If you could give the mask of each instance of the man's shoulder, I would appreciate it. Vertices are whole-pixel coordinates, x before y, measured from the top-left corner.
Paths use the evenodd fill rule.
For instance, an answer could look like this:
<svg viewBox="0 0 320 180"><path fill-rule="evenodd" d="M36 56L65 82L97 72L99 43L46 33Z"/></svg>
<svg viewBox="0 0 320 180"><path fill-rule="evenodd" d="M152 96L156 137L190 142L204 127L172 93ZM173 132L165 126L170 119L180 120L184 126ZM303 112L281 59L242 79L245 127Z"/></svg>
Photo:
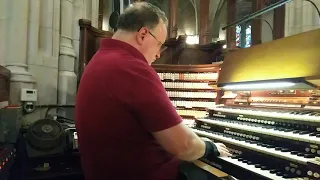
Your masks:
<svg viewBox="0 0 320 180"><path fill-rule="evenodd" d="M126 52L127 51L108 49L101 49L92 57L91 61L96 63L100 65L105 64L117 66L122 66L120 67L127 66L132 66L132 68L140 67L141 68L145 68L148 66L147 62L142 59L140 59ZM135 66L138 65L140 66ZM105 66L108 67L110 66Z"/></svg>

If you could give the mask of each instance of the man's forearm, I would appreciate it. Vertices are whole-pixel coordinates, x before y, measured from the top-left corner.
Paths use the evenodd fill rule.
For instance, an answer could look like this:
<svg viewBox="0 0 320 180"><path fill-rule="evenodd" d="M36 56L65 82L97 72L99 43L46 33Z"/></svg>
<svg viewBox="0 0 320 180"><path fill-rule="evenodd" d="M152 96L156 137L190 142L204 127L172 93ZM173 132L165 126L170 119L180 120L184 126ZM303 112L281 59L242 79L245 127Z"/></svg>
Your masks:
<svg viewBox="0 0 320 180"><path fill-rule="evenodd" d="M194 132L190 130L189 134L190 132L189 138L187 143L187 147L184 151L179 154L178 153L178 158L185 161L193 161L198 159L204 156L206 150L206 146L204 141L197 136Z"/></svg>

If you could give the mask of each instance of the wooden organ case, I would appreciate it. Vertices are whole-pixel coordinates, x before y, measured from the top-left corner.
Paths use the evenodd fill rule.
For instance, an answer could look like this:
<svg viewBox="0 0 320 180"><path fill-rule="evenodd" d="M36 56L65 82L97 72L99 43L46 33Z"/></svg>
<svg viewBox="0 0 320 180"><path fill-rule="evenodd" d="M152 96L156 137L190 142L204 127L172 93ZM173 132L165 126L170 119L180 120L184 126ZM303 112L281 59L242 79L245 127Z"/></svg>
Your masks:
<svg viewBox="0 0 320 180"><path fill-rule="evenodd" d="M183 65L161 64L156 64L152 65L157 72L162 82L173 105L176 109L178 113L182 118L184 123L185 123L189 126L192 126L197 118L199 118L207 116L208 108L212 108L219 103L221 92L217 89L215 85L217 81L220 69L221 61L220 63L197 65Z"/></svg>
<svg viewBox="0 0 320 180"><path fill-rule="evenodd" d="M182 65L195 64L211 64L212 62L216 62L221 61L222 47L225 43L224 41L202 45L190 45L186 44L186 36L180 36L176 39L168 39L165 43L167 49L161 53L161 58L156 61L155 64L178 64ZM111 38L114 32L104 31L91 26L91 21L84 19L79 19L80 33L80 46L79 61L77 70L78 76L78 84L82 73L86 65L99 48L100 44L100 40L103 38Z"/></svg>
<svg viewBox="0 0 320 180"><path fill-rule="evenodd" d="M8 105L9 104L9 100L10 84L10 74L11 74L9 70L1 66L0 67L0 108L1 108Z"/></svg>

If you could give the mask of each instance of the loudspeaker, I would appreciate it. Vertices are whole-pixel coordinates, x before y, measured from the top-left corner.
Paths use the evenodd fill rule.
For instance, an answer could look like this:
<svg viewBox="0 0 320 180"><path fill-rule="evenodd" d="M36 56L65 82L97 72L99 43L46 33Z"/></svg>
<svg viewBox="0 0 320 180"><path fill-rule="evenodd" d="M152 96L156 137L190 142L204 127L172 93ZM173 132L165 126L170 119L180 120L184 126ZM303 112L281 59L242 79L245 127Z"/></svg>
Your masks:
<svg viewBox="0 0 320 180"><path fill-rule="evenodd" d="M7 106L7 107L0 109L0 142L7 143L15 143L17 139L17 137L19 133L22 122L22 111L21 107L13 107Z"/></svg>

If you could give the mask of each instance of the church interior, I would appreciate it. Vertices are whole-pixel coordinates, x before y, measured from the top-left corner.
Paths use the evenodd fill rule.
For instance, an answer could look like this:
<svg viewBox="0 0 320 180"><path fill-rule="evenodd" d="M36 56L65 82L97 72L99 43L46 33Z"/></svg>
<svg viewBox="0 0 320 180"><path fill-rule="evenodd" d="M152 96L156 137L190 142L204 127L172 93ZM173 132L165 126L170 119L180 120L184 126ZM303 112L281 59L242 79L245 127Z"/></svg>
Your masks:
<svg viewBox="0 0 320 180"><path fill-rule="evenodd" d="M193 162L206 175L206 179L272 180L296 179L307 180L320 180L320 4L320 0L144 0L160 8L168 17L168 34L165 42L166 48L152 66L158 74L173 105L185 124L198 135L226 144L233 157L202 158ZM74 119L77 89L86 66L99 48L100 39L109 38L117 31L117 22L121 13L138 0L0 0L0 180L41 180L84 179L78 151L78 139Z"/></svg>

